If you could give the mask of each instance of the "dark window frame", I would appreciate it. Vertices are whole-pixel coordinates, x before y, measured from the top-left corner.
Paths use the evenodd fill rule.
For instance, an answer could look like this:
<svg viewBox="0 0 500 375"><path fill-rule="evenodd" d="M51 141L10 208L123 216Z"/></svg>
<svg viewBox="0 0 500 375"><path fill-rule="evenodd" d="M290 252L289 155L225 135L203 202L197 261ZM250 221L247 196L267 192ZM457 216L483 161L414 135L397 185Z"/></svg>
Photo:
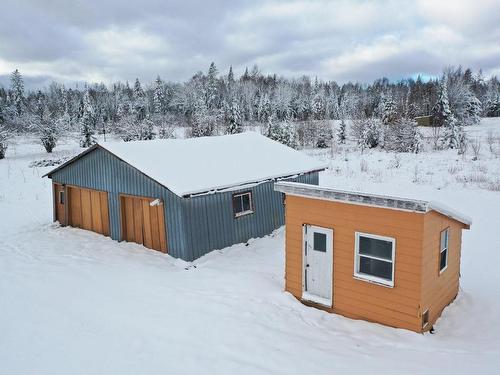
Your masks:
<svg viewBox="0 0 500 375"><path fill-rule="evenodd" d="M253 199L253 193L250 189L249 191L240 192L232 194L232 201L231 199L233 214L234 218L239 218L247 215L252 214L255 212ZM249 209L247 210L243 210L244 206L243 201L243 197L248 195L249 199ZM239 198L240 200L241 211L237 211L236 212L235 199Z"/></svg>

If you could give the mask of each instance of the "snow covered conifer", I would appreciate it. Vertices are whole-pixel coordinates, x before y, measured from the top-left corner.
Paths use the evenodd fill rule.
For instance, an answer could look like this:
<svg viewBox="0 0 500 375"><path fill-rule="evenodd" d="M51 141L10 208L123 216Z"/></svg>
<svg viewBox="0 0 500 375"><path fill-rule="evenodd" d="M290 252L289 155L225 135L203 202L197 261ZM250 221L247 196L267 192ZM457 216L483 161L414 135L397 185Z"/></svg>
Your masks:
<svg viewBox="0 0 500 375"><path fill-rule="evenodd" d="M318 134L316 142L316 147L321 148L327 148L330 144L333 137L333 132L330 123L327 121L320 121L318 125Z"/></svg>
<svg viewBox="0 0 500 375"><path fill-rule="evenodd" d="M396 104L392 98L390 97L385 97L382 99L381 118L382 122L385 126L386 125L392 124L397 120L398 116Z"/></svg>
<svg viewBox="0 0 500 375"><path fill-rule="evenodd" d="M159 75L157 77L154 83L153 100L153 110L155 114L163 114L164 112L164 102L165 98L163 86L163 83Z"/></svg>
<svg viewBox="0 0 500 375"><path fill-rule="evenodd" d="M24 105L24 83L21 74L17 68L11 75L11 93L12 91L11 101L15 108L18 116L23 115Z"/></svg>
<svg viewBox="0 0 500 375"><path fill-rule="evenodd" d="M447 88L445 80L443 78L440 83L437 101L433 109L433 117L434 125L444 127L444 129L441 141L442 145L446 148L451 148L453 149L460 148L465 139L462 127L456 120L450 109L448 99Z"/></svg>
<svg viewBox="0 0 500 375"><path fill-rule="evenodd" d="M240 133L243 131L241 122L241 118L240 109L237 101L234 97L229 107L227 117L227 121L226 134L232 134Z"/></svg>
<svg viewBox="0 0 500 375"><path fill-rule="evenodd" d="M433 121L435 126L448 126L455 122L454 116L451 112L448 99L447 88L446 83L444 79L442 79L439 85L438 96L437 100L433 108Z"/></svg>
<svg viewBox="0 0 500 375"><path fill-rule="evenodd" d="M141 121L145 118L146 114L146 101L145 94L141 86L140 82L138 78L136 78L136 80L134 84L133 95L134 104L133 107L133 111L137 119L137 120Z"/></svg>
<svg viewBox="0 0 500 375"><path fill-rule="evenodd" d="M398 152L412 152L416 153L420 151L422 146L422 137L415 122L409 119L401 118L396 121L392 126L387 127L385 134L385 149Z"/></svg>
<svg viewBox="0 0 500 375"><path fill-rule="evenodd" d="M200 95L196 100L194 105L193 112L191 116L191 125L190 136L193 137L212 136L215 130L215 126L214 117L210 115L209 111L205 102Z"/></svg>
<svg viewBox="0 0 500 375"><path fill-rule="evenodd" d="M95 131L95 112L94 108L92 104L92 100L88 89L84 94L83 101L82 115L80 119L80 136L81 134L80 142L80 146L86 148L92 146L96 142Z"/></svg>
<svg viewBox="0 0 500 375"><path fill-rule="evenodd" d="M214 62L213 61L210 65L207 76L206 97L206 104L209 110L213 110L213 109L217 108L218 100L218 87L217 76L218 72Z"/></svg>
<svg viewBox="0 0 500 375"><path fill-rule="evenodd" d="M481 110L482 106L481 102L477 98L470 90L467 95L465 113L466 114L465 119L465 125L476 125L480 123L481 117Z"/></svg>
<svg viewBox="0 0 500 375"><path fill-rule="evenodd" d="M342 119L337 133L337 140L339 144L345 144L346 138L346 123L344 119Z"/></svg>
<svg viewBox="0 0 500 375"><path fill-rule="evenodd" d="M50 115L47 103L42 101L43 100L39 98L37 114L32 120L30 127L38 136L42 145L45 149L47 153L51 153L56 146L60 135L60 130L58 129L56 121Z"/></svg>

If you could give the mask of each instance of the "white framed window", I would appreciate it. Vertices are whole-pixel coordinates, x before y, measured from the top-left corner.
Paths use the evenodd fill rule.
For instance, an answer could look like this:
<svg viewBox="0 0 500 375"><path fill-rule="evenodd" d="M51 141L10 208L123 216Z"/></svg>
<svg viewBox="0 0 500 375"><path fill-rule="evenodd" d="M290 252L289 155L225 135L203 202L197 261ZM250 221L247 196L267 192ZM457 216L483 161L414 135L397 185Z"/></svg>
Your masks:
<svg viewBox="0 0 500 375"><path fill-rule="evenodd" d="M440 245L439 266L439 272L440 274L446 270L448 263L448 258L449 236L449 228L448 228L444 230L443 230L440 235Z"/></svg>
<svg viewBox="0 0 500 375"><path fill-rule="evenodd" d="M243 216L249 214L253 213L253 206L252 191L234 194L233 195L232 199L233 209L233 213L235 218Z"/></svg>
<svg viewBox="0 0 500 375"><path fill-rule="evenodd" d="M395 238L357 232L355 234L355 256L354 277L363 280L380 284L385 286L394 287Z"/></svg>

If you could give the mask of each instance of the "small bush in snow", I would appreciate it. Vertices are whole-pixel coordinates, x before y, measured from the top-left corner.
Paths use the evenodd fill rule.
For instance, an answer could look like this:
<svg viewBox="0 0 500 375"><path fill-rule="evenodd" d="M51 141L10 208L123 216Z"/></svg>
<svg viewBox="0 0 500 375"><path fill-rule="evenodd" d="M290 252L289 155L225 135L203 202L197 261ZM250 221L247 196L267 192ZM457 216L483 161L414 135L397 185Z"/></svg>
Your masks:
<svg viewBox="0 0 500 375"><path fill-rule="evenodd" d="M493 131L493 130L490 129L487 134L486 138L487 144L488 144L490 153L494 154L494 145L496 141L496 137Z"/></svg>
<svg viewBox="0 0 500 375"><path fill-rule="evenodd" d="M398 152L412 152L416 153L420 151L422 146L422 137L414 121L407 119L401 118L394 123L386 127L385 130L384 145L387 150Z"/></svg>
<svg viewBox="0 0 500 375"><path fill-rule="evenodd" d="M472 152L473 158L471 159L475 161L478 160L480 156L481 146L481 142L479 139L475 139L470 142L470 148Z"/></svg>
<svg viewBox="0 0 500 375"><path fill-rule="evenodd" d="M399 154L398 153L394 153L393 159L390 161L389 166L390 168L395 169L399 169L401 165L401 158Z"/></svg>
<svg viewBox="0 0 500 375"><path fill-rule="evenodd" d="M363 158L360 162L360 170L362 173L366 173L368 170L368 164L366 160L364 159Z"/></svg>

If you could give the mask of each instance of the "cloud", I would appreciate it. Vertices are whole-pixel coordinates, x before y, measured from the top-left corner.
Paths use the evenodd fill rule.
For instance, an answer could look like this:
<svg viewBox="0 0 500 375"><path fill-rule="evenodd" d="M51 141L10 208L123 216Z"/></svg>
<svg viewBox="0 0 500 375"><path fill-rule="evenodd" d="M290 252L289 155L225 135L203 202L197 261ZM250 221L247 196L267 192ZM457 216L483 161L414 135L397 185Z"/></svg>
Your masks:
<svg viewBox="0 0 500 375"><path fill-rule="evenodd" d="M242 73L246 66L258 64L263 72L297 77L304 74L340 81L370 81L382 76L396 79L420 73L437 75L445 65L456 64L484 69L486 74L500 71L500 14L495 0L457 0L452 2L424 0L388 0L375 2L367 0L312 0L308 1L262 0L244 1L217 0L206 2L183 0L144 0L140 4L121 0L73 2L62 0L43 2L32 0L5 0L0 21L0 75L6 75L17 67L34 82L42 82L35 77L52 77L62 82L132 80L138 77L143 81L151 81L158 74L166 79L176 81L187 79L197 71L207 69L211 61L215 61L220 71L226 72L231 64L237 73Z"/></svg>

